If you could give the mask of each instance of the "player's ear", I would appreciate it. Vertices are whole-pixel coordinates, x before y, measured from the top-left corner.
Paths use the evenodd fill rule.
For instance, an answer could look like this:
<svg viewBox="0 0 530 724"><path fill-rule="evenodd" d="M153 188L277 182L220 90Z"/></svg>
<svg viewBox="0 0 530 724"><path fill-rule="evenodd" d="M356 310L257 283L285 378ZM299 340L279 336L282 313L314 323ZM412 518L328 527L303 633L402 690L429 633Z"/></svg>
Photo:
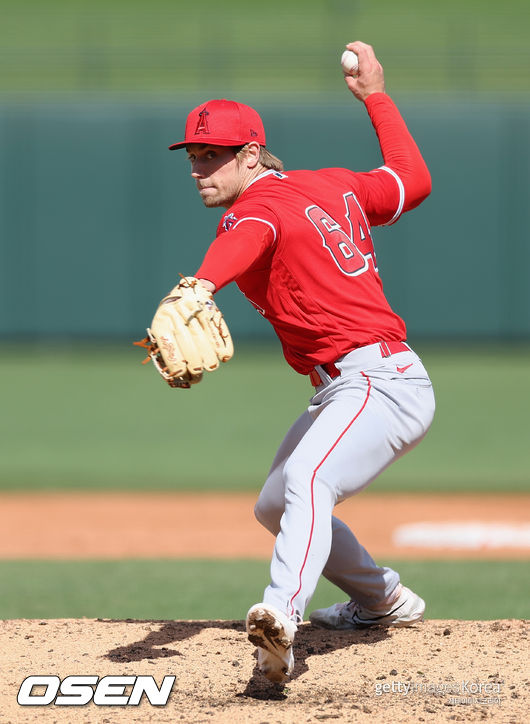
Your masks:
<svg viewBox="0 0 530 724"><path fill-rule="evenodd" d="M246 163L248 168L255 168L259 162L260 152L260 145L255 142L251 142L247 144L245 149L246 153Z"/></svg>

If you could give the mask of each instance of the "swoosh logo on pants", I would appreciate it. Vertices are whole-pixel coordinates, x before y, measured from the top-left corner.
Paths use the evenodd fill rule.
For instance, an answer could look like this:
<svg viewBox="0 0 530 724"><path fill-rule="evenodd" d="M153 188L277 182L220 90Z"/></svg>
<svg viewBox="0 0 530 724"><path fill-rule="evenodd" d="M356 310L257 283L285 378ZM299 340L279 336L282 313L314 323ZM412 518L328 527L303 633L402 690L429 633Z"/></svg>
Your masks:
<svg viewBox="0 0 530 724"><path fill-rule="evenodd" d="M411 363L403 367L397 366L397 371L402 374L403 373L413 365L415 363Z"/></svg>

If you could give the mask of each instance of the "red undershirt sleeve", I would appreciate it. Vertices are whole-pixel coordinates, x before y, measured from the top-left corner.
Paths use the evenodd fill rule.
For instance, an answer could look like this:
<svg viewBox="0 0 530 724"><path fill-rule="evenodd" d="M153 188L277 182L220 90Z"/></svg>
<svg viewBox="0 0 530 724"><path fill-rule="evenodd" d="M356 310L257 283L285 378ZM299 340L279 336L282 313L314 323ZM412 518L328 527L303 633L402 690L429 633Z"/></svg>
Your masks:
<svg viewBox="0 0 530 724"><path fill-rule="evenodd" d="M379 176L379 183L368 183L365 207L369 215L375 217L371 223L393 223L401 213L417 207L431 192L431 177L423 158L399 111L389 96L383 93L373 93L366 99L365 106L377 134L384 162L384 168L366 174L376 181ZM388 208L388 175L393 176L399 195L396 206L392 203L393 208ZM393 214L388 219L381 218L389 213Z"/></svg>
<svg viewBox="0 0 530 724"><path fill-rule="evenodd" d="M244 219L236 227L219 235L212 243L207 252L201 265L195 275L198 278L206 279L214 284L217 291L239 277L239 276L265 260L275 243L275 230L267 224L256 220Z"/></svg>

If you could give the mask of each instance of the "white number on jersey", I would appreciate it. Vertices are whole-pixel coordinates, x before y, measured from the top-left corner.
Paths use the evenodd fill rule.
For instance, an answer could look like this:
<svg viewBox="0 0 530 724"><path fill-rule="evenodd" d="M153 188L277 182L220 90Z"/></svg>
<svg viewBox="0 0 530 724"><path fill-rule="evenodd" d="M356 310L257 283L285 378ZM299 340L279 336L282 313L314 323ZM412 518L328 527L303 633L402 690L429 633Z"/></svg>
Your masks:
<svg viewBox="0 0 530 724"><path fill-rule="evenodd" d="M341 272L349 276L357 276L365 272L368 268L370 257L376 271L375 255L369 225L362 208L352 191L343 195L346 210L345 215L348 225L349 234L326 212L316 205L308 207L305 211L308 218L319 232L323 241L323 245L328 251ZM361 248L365 248L364 254Z"/></svg>

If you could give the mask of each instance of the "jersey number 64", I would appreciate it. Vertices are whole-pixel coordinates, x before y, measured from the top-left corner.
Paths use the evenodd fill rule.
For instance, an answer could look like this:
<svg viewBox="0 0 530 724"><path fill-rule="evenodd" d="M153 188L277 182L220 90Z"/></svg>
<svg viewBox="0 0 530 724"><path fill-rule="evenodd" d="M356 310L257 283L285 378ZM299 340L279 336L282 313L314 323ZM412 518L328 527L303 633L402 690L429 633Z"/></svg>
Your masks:
<svg viewBox="0 0 530 724"><path fill-rule="evenodd" d="M305 213L322 237L324 247L328 250L341 272L349 276L357 276L365 272L368 268L368 262L371 257L375 270L377 271L373 246L368 223L361 206L353 193L349 192L343 196L346 209L345 215L349 228L349 236L345 231L342 226L325 211L316 205L306 208ZM359 249L361 245L367 249L365 254Z"/></svg>

